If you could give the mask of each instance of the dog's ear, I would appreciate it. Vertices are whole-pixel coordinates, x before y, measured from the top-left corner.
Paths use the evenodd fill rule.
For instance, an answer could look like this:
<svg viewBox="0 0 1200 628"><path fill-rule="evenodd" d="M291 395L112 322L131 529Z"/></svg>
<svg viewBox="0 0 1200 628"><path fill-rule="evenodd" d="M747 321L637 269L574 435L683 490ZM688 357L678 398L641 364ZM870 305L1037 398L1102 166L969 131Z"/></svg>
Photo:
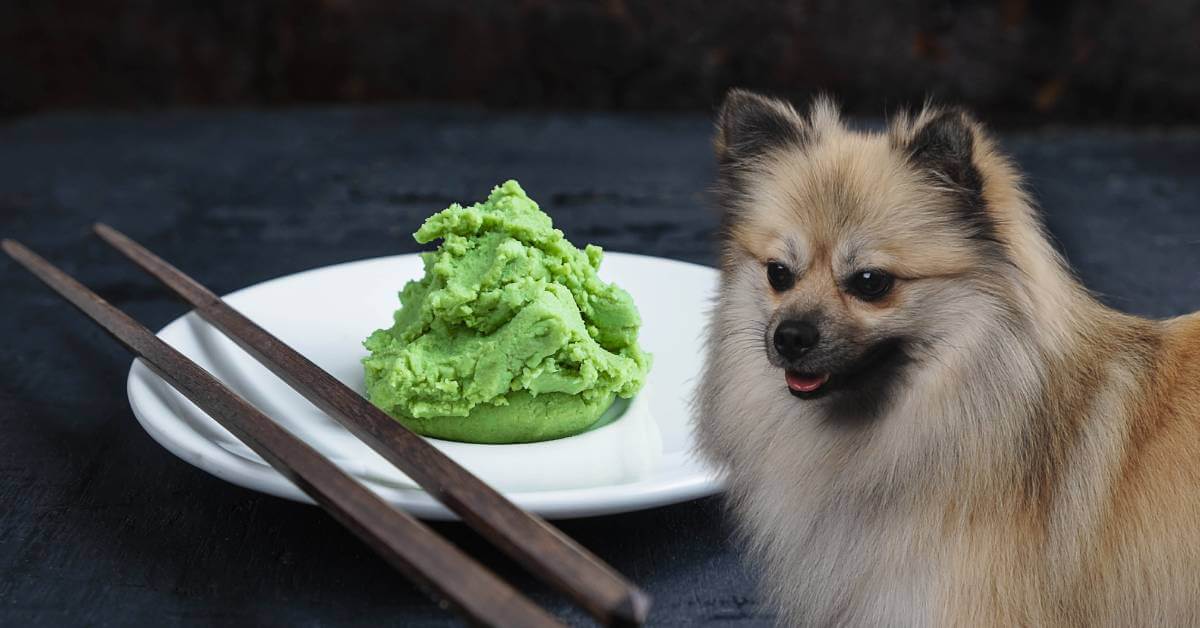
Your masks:
<svg viewBox="0 0 1200 628"><path fill-rule="evenodd" d="M804 121L791 105L781 100L734 88L726 96L717 116L717 125L714 147L720 164L725 165L740 163L759 157L773 149L789 145L802 145L806 136Z"/></svg>
<svg viewBox="0 0 1200 628"><path fill-rule="evenodd" d="M978 125L965 111L957 108L924 113L919 116L906 147L908 158L916 166L933 174L938 180L951 185L972 199L977 200L982 194L983 180L974 158L977 142Z"/></svg>
<svg viewBox="0 0 1200 628"><path fill-rule="evenodd" d="M986 208L983 194L984 178L976 158L983 139L981 125L964 110L957 108L944 109L928 106L914 118L901 116L891 128L893 140L914 167L927 174L936 185L959 197L959 201L955 206L959 218L971 237L989 240L996 240L995 225Z"/></svg>

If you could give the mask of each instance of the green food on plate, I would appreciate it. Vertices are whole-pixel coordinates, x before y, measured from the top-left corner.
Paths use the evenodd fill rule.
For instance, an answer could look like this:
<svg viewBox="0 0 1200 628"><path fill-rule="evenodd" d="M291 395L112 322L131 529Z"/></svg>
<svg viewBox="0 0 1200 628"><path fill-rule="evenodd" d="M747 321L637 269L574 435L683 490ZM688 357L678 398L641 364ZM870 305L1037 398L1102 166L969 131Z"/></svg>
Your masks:
<svg viewBox="0 0 1200 628"><path fill-rule="evenodd" d="M617 397L631 398L642 388L651 358L637 344L640 316L628 292L597 277L603 251L592 244L581 250L572 245L514 180L496 187L485 202L465 207L455 204L428 218L413 236L420 244L442 239L437 251L422 254L424 278L404 285L391 328L377 330L363 342L371 354L363 359L368 399L403 424L426 436L477 443L515 443L547 440L580 433L596 422Z"/></svg>

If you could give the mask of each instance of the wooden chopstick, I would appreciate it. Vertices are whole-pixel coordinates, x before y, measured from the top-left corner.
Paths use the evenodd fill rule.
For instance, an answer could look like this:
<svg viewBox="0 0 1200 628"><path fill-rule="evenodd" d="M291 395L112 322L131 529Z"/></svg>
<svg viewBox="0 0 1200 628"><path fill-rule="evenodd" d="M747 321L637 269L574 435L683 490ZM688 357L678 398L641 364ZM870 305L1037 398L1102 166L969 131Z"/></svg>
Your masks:
<svg viewBox="0 0 1200 628"><path fill-rule="evenodd" d="M645 622L651 599L597 557L537 517L521 509L416 434L406 428L344 384L224 302L220 297L120 232L104 224L96 224L95 233L196 308L197 313L327 414L336 420L462 518L470 526L533 573L566 594L602 623L613 625L639 625Z"/></svg>
<svg viewBox="0 0 1200 628"><path fill-rule="evenodd" d="M304 442L289 433L194 362L158 338L154 333L24 246L7 238L2 243L3 250L144 361L150 368L266 460L272 466L325 508L331 515L442 604L447 603L469 620L489 626L559 626L563 625L503 581L415 518L394 508Z"/></svg>

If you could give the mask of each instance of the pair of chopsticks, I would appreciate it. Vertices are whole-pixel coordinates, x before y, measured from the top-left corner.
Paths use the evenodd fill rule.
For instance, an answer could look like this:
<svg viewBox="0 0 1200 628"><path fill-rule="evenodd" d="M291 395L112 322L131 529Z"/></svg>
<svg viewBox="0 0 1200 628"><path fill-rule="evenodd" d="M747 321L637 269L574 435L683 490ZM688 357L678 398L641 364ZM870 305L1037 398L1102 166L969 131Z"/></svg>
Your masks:
<svg viewBox="0 0 1200 628"><path fill-rule="evenodd" d="M220 423L426 592L470 621L493 626L558 626L559 622L505 582L410 515L395 508L275 422L141 324L20 243L5 238L2 249L146 363L157 374ZM471 527L534 574L568 596L599 621L609 625L639 625L645 622L650 598L597 557L536 516L525 511L286 344L226 304L220 297L112 227L97 223L95 233L192 306L199 315L438 499Z"/></svg>

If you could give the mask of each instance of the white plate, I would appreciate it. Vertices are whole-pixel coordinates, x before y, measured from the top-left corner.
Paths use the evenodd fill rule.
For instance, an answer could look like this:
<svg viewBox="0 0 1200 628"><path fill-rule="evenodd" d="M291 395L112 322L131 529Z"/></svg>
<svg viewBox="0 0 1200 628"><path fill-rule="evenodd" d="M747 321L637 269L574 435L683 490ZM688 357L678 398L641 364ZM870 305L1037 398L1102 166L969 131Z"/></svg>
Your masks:
<svg viewBox="0 0 1200 628"><path fill-rule="evenodd" d="M570 518L631 511L689 500L719 492L722 482L692 454L693 437L688 404L700 370L703 319L716 285L716 270L673 260L606 252L599 275L631 292L644 321L639 340L655 359L645 389L619 421L580 436L529 445L471 445L433 441L443 451L494 484L516 503L547 518ZM336 265L279 278L241 290L224 297L233 306L355 390L363 392L361 341L374 329L389 326L400 286L423 272L417 255L402 255ZM227 339L190 313L160 329L158 336L185 354L395 505L425 519L451 519L455 516ZM128 376L128 394L134 414L153 439L184 460L232 483L289 499L311 502L302 492L136 359ZM565 473L561 460L589 460L572 468L581 473ZM634 447L613 447L614 443L646 434ZM625 473L599 472L615 465L625 465ZM553 479L539 487L538 478Z"/></svg>

